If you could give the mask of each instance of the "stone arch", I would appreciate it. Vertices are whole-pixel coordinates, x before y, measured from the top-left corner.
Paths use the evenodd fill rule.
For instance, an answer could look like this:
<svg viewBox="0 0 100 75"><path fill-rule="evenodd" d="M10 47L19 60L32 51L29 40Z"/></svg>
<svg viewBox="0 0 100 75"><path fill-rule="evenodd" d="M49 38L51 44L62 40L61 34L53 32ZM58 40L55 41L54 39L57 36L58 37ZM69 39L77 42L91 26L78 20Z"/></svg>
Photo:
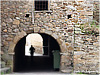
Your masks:
<svg viewBox="0 0 100 75"><path fill-rule="evenodd" d="M16 45L20 39L27 35L26 32L22 31L23 32L20 32L17 34L16 35L11 43L10 43L8 51L9 54L14 54L14 49Z"/></svg>
<svg viewBox="0 0 100 75"><path fill-rule="evenodd" d="M66 48L67 49L66 43L61 40L61 36L56 34L57 33L53 33L52 31L47 30L45 31L43 30L39 32L33 32L33 30L28 32L22 31L17 34L16 35L13 40L9 46L8 54L11 56L10 65L12 73L14 70L14 58L13 57L15 53L14 50L16 46L16 45L19 41L20 39L26 36L31 33L43 33L49 35L54 38L57 42L60 48L61 59L60 63L63 62L62 61L62 55L65 54L65 56L67 52ZM60 64L60 70L62 66L63 65Z"/></svg>
<svg viewBox="0 0 100 75"><path fill-rule="evenodd" d="M22 38L27 35L27 32L23 31L21 32L17 32L19 33L15 35L17 36L15 36L13 41L10 43L8 51L8 54L14 54L14 49L18 41ZM60 47L61 51L61 52L65 52L66 50L66 43L61 40L61 36L59 36L55 33L50 32L52 31L47 30L46 32L33 32L36 33L44 33L53 37L58 43Z"/></svg>

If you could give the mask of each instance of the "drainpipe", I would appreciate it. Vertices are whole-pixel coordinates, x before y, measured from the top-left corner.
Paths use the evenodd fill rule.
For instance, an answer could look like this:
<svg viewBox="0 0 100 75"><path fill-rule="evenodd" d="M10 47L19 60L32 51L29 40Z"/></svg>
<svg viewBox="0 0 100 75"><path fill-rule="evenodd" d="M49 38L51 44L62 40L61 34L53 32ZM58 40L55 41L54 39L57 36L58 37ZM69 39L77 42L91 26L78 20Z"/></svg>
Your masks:
<svg viewBox="0 0 100 75"><path fill-rule="evenodd" d="M100 14L99 16L99 51L100 49ZM99 74L100 72L100 57L99 59ZM99 5L99 15L100 13L100 3ZM99 58L100 56L100 50L99 52ZM100 2L100 1L99 0L99 2Z"/></svg>
<svg viewBox="0 0 100 75"><path fill-rule="evenodd" d="M33 7L34 3L34 0L32 0L32 23L34 26L34 5Z"/></svg>

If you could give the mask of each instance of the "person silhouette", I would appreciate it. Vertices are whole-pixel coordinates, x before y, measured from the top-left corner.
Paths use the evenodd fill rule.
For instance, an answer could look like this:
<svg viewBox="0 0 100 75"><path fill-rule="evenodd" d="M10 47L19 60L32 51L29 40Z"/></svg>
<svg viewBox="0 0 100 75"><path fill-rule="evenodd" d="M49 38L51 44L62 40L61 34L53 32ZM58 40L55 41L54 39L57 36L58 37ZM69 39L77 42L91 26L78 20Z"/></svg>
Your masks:
<svg viewBox="0 0 100 75"><path fill-rule="evenodd" d="M32 57L35 51L35 48L31 45L30 50L30 54Z"/></svg>
<svg viewBox="0 0 100 75"><path fill-rule="evenodd" d="M31 63L30 65L32 68L33 64L33 57L35 50L35 48L31 45L30 49L30 53L31 57L30 62Z"/></svg>

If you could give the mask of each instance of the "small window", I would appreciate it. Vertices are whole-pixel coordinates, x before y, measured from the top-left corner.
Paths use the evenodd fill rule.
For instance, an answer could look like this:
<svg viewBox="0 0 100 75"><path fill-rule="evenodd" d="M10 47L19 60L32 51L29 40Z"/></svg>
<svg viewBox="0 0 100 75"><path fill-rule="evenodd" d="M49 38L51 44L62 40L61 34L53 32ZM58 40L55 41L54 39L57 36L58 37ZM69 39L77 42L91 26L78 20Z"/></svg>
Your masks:
<svg viewBox="0 0 100 75"><path fill-rule="evenodd" d="M35 0L35 11L39 11L48 10L48 0Z"/></svg>
<svg viewBox="0 0 100 75"><path fill-rule="evenodd" d="M29 13L25 13L27 14L24 16L28 18L30 14Z"/></svg>
<svg viewBox="0 0 100 75"><path fill-rule="evenodd" d="M71 18L72 18L71 15L68 15L68 19Z"/></svg>

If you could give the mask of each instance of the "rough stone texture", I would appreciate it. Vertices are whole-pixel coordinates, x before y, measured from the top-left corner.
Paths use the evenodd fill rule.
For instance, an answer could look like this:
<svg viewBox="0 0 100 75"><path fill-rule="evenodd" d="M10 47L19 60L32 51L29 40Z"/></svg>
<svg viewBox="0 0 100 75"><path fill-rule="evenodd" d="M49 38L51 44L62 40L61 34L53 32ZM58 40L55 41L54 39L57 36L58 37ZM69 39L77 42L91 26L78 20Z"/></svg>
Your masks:
<svg viewBox="0 0 100 75"><path fill-rule="evenodd" d="M14 49L16 44L12 42L11 41L8 51L8 53L14 53L13 50Z"/></svg>
<svg viewBox="0 0 100 75"><path fill-rule="evenodd" d="M100 10L99 5L100 1L98 0L99 1L94 1L94 11L93 15L94 19L95 20L99 22L99 8Z"/></svg>
<svg viewBox="0 0 100 75"><path fill-rule="evenodd" d="M76 41L77 45L76 47L75 45L74 58L74 71L78 72L76 71L78 71L90 73L97 72L98 74L99 68L96 66L99 66L99 40L97 40L97 37L92 35L80 35L75 38L81 38L79 39L81 40L77 39L79 40L76 39L77 43ZM82 42L83 41L85 42Z"/></svg>
<svg viewBox="0 0 100 75"><path fill-rule="evenodd" d="M93 18L93 3L95 3L91 0L91 1L88 0L84 2L83 0L73 1L75 0L66 0L68 1L52 2L50 4L50 8L51 12L36 12L34 13L35 17L34 22L35 20L34 27L32 24L32 2L26 1L1 1L1 22L2 30L1 34L2 34L1 38L2 38L1 48L3 52L9 52L10 54L14 54L14 48L18 41L23 37L27 35L27 33L32 33L33 31L37 33L45 33L50 35L54 37L58 42L61 48L61 66L60 70L63 72L72 72L73 68L75 72L80 71L78 72L83 71L86 73L86 70L91 71L92 74L92 71L98 71L98 61L99 53L98 55L99 47L98 40L98 36L95 36L82 33L81 30L80 26L81 24L92 20ZM10 60L10 66L13 68L13 60L14 59ZM30 16L27 18L25 17L26 13L30 13ZM68 20L68 15L71 15L72 18L69 18ZM90 63L93 62L95 63ZM74 31L75 29L75 33ZM13 55L12 56L13 58Z"/></svg>

